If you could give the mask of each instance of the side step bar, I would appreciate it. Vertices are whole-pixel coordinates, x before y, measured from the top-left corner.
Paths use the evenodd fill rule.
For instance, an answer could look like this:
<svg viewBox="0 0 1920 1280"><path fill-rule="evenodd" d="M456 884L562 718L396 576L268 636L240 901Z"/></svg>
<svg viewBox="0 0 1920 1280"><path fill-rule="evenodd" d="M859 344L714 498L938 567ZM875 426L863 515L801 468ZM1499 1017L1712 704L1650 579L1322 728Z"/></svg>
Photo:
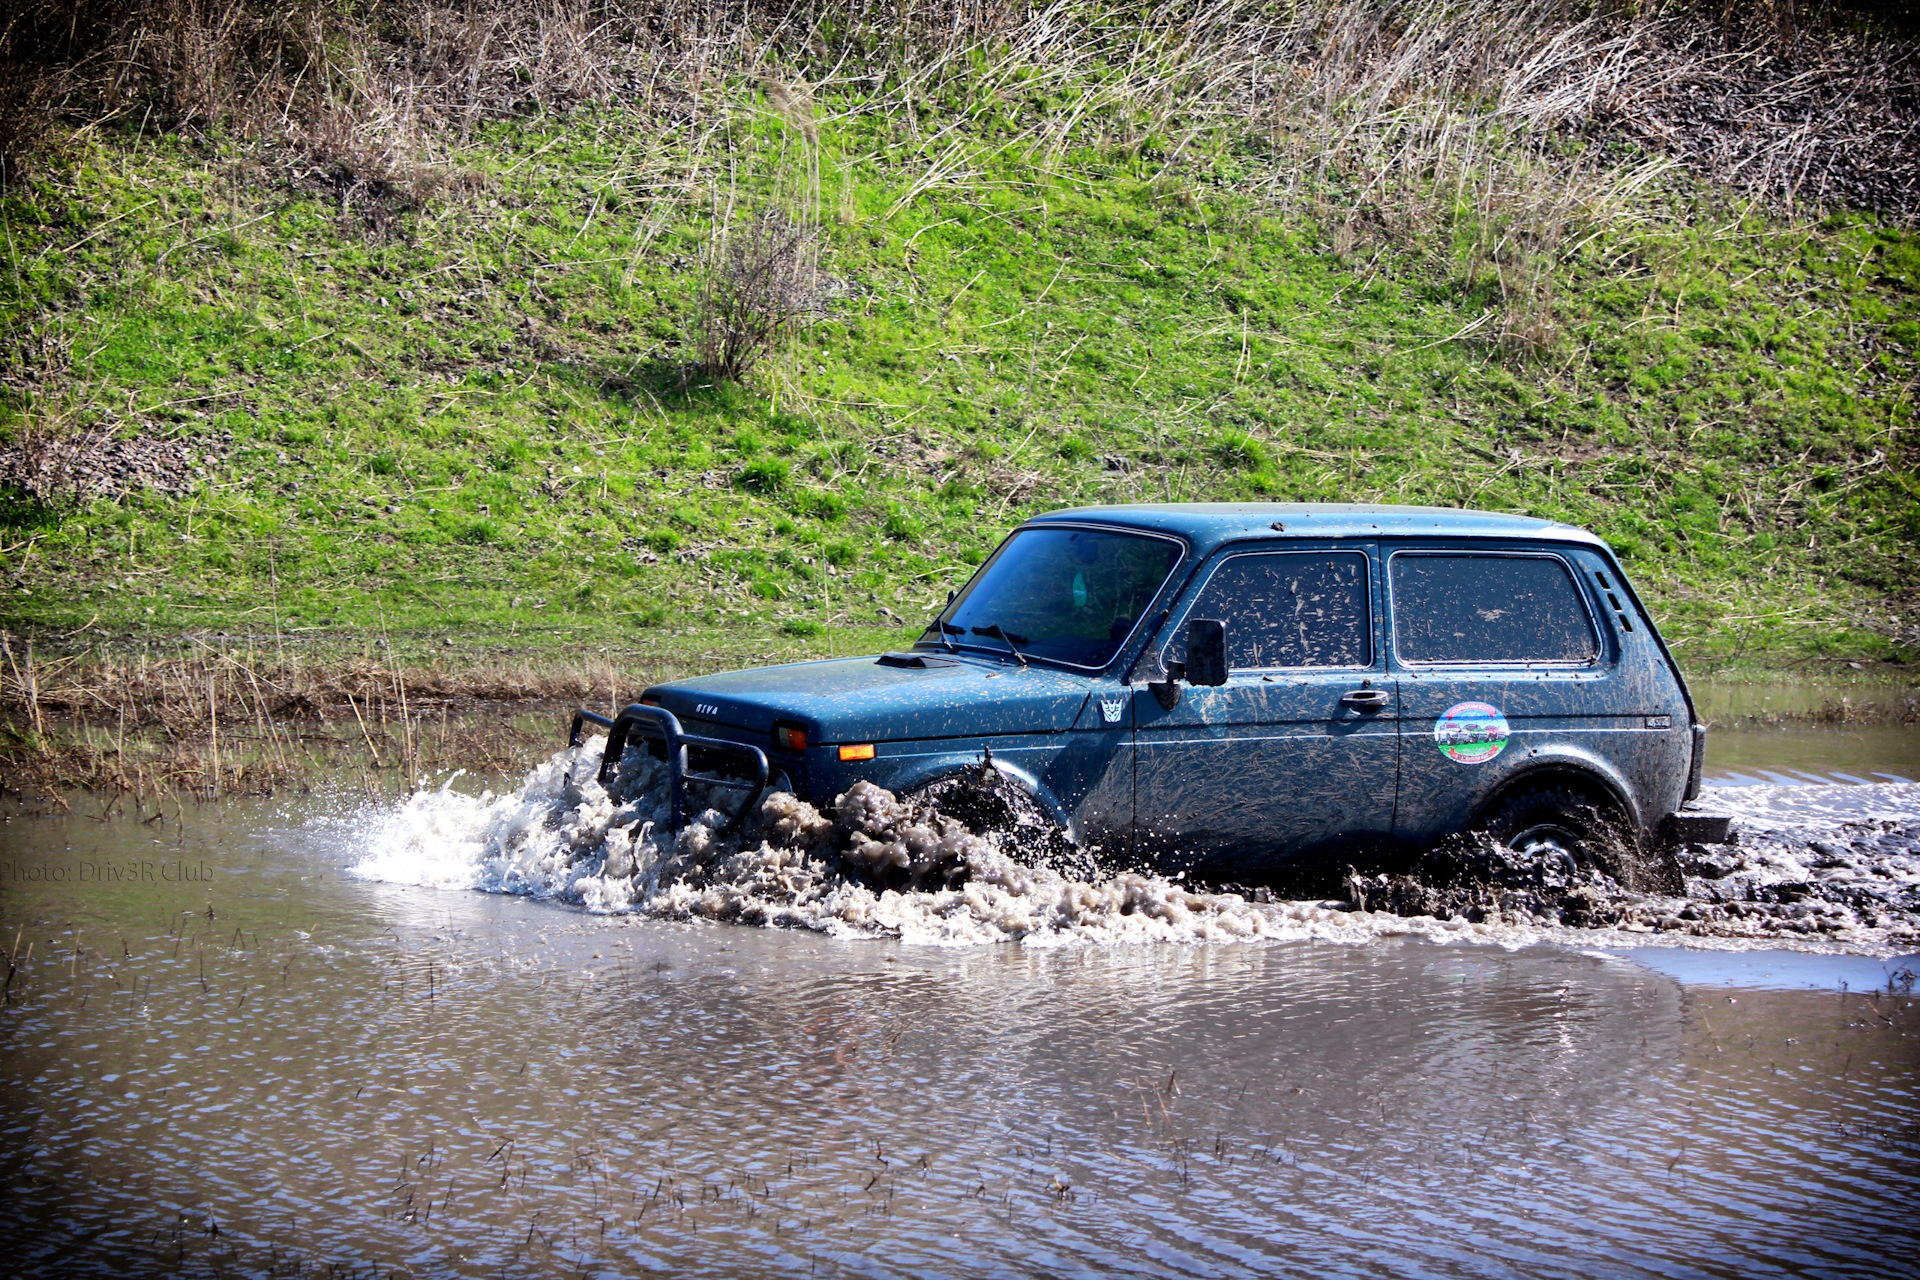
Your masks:
<svg viewBox="0 0 1920 1280"><path fill-rule="evenodd" d="M664 708L637 703L629 705L612 719L583 708L575 711L568 734L568 747L578 747L586 723L608 730L607 742L596 778L604 786L615 773L629 740L636 735L660 740L670 776L670 830L679 830L687 820L686 787L690 783L748 792L747 801L721 831L732 832L744 819L754 797L764 790L770 773L766 754L756 746L684 733L678 718ZM690 748L741 762L752 781L693 772L689 764Z"/></svg>

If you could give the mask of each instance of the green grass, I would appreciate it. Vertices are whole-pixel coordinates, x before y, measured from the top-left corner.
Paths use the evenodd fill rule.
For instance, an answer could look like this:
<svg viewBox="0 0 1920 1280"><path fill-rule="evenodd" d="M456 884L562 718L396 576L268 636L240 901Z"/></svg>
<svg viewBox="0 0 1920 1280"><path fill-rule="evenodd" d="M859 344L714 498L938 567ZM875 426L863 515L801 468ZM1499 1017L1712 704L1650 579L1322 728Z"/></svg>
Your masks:
<svg viewBox="0 0 1920 1280"><path fill-rule="evenodd" d="M853 111L822 126L819 192L830 305L744 387L709 387L686 375L713 193L728 181L692 131L609 111L499 125L456 157L464 191L380 229L236 149L107 129L74 142L71 170L5 197L0 326L11 345L44 333L72 345L65 385L0 401L0 433L38 412L234 438L212 480L184 499L137 494L51 513L17 503L4 511L7 626L45 632L449 636L481 646L633 645L787 655L900 643L1024 515L1078 502L1249 499L1431 503L1524 512L1592 527L1618 548L1670 637L1690 660L1910 657L1920 505L1909 434L1920 316L1920 236L1861 213L1791 221L1737 208L1679 178L1552 263L1531 349L1487 340L1508 308L1492 269L1472 267L1470 212L1422 242L1342 237L1333 219L1255 195L1273 161L1231 138L1170 163L1150 146L1076 149L1053 161L995 148L992 121L974 123L968 172L908 199L940 150L894 120ZM743 195L807 188L779 123L738 112L725 141Z"/></svg>

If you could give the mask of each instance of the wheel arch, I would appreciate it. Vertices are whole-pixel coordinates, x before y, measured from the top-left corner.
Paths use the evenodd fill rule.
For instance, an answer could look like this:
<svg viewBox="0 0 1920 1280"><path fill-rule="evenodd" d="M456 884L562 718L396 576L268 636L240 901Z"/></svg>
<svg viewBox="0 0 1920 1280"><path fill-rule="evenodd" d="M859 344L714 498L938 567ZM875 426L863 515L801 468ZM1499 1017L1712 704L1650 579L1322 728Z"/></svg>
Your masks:
<svg viewBox="0 0 1920 1280"><path fill-rule="evenodd" d="M1029 769L997 756L989 756L992 767L1028 795L1048 818L1052 821L1077 844L1083 836L1074 815L1039 777ZM977 767L982 760L978 752L929 759L883 783L898 795L907 795Z"/></svg>
<svg viewBox="0 0 1920 1280"><path fill-rule="evenodd" d="M1601 761L1570 756L1542 759L1517 770L1501 782L1476 809L1469 826L1477 827L1519 790L1544 784L1563 784L1592 794L1599 800L1615 807L1632 827L1642 830L1646 824L1625 780Z"/></svg>

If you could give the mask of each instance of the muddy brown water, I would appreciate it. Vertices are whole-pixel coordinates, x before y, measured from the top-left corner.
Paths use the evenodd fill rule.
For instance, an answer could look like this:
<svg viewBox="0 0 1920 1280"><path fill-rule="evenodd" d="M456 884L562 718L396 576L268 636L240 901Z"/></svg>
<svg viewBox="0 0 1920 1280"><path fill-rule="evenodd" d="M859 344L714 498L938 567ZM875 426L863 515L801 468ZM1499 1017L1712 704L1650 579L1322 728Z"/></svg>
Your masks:
<svg viewBox="0 0 1920 1280"><path fill-rule="evenodd" d="M0 946L14 957L0 1016L0 1271L25 1275L1004 1275L1008 1274L1897 1275L1920 1267L1920 1012L1912 993L1913 958L1437 944L1411 940L1093 947L917 947L783 930L601 916L516 897L379 884L345 875L352 801L210 805L146 825L83 800L76 814L0 825ZM1799 783L1860 771L1838 737L1795 765Z"/></svg>

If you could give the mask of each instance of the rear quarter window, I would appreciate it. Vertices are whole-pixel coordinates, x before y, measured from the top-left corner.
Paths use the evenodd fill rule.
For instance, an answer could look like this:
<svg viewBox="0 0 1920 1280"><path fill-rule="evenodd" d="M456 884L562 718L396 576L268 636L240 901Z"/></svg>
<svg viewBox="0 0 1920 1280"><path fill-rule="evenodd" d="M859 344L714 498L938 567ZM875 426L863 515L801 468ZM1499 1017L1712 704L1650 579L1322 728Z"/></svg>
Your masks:
<svg viewBox="0 0 1920 1280"><path fill-rule="evenodd" d="M1446 664L1585 664L1596 659L1600 649L1590 616L1568 565L1556 556L1541 554L1463 554L1399 552L1390 561L1391 602L1396 652L1404 662Z"/></svg>

